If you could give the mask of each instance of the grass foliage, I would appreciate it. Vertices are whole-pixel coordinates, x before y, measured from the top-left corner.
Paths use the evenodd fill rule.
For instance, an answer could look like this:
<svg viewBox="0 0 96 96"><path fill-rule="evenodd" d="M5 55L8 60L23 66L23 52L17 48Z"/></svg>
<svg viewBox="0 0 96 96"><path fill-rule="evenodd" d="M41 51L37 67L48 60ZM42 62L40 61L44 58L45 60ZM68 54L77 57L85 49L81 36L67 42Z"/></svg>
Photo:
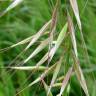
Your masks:
<svg viewBox="0 0 96 96"><path fill-rule="evenodd" d="M0 0L0 96L96 96L96 53L95 49L96 49L95 39L96 35L96 18L95 20L96 14L95 10L96 4L96 0Z"/></svg>

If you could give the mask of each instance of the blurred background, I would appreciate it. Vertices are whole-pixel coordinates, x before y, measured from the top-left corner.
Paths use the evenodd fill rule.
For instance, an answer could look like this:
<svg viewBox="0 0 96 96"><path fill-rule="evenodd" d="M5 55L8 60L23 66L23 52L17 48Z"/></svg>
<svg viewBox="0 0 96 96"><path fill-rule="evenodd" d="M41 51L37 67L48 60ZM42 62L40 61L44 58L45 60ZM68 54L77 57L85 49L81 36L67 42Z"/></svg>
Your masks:
<svg viewBox="0 0 96 96"><path fill-rule="evenodd" d="M45 23L51 19L52 14L54 6L56 2L56 0L24 0L24 1L13 9L6 13L4 16L0 17L0 49L2 49L12 45L36 33ZM74 15L75 14L71 14L72 18L74 22L74 25L76 29L76 37L78 46L78 50L82 71L84 68L84 75L87 83L90 96L96 96L96 0L77 0L80 13L81 22L82 22L83 33L88 52L89 58L87 61L85 54L84 56L84 51L82 48L81 39L79 29L76 25L76 21ZM4 52L2 50L0 53L0 96L15 96L15 95L19 88L22 89L35 79L37 77L42 73L39 72L35 73L27 80L26 80L31 73L30 71L16 71L13 75L11 74L15 71L13 70L9 71L8 69L1 67L5 67L8 66L17 55L25 48L27 44L24 44L11 49ZM82 90L78 81L75 77L75 76L71 78L70 83L64 93L64 96L85 96L84 92ZM46 93L41 82L33 86L29 88L28 88L19 94L18 96L46 96ZM59 18L59 22L57 27L57 31L60 31L64 24L65 24L67 17L66 13L66 9L67 7L70 11L72 13L72 10L68 1L66 0L61 0L61 3L60 10L58 18ZM35 65L37 61L41 59L41 58L47 51L47 49L44 49L43 51L27 63L26 66L30 66ZM0 13L2 13L12 2L12 0L0 0ZM28 57L28 56L35 48L38 44L38 42L31 47L26 54L22 54L15 62L16 63ZM53 88L52 90L53 96L57 96L56 95L59 91L60 87L58 88ZM55 58L52 62L56 62L55 61L58 57L59 52L57 52L57 56ZM50 75L48 78L47 76L47 82L48 80L50 81L51 80ZM67 59L67 63L71 63L71 61ZM39 40L44 40L45 37L43 37Z"/></svg>

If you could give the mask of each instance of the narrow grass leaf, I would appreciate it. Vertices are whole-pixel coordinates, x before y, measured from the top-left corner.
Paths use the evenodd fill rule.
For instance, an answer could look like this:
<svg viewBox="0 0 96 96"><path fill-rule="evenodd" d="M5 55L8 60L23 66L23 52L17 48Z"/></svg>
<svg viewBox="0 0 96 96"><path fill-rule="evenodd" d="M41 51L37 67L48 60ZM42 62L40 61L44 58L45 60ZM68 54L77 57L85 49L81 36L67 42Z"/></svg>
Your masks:
<svg viewBox="0 0 96 96"><path fill-rule="evenodd" d="M84 50L85 56L86 54L87 63L91 64L89 63L91 63L90 60L89 56L86 45L83 34L82 29L82 27L80 19L78 7L77 2L77 0L70 0L71 5L74 12L75 16L77 20L78 25L80 30L81 38Z"/></svg>
<svg viewBox="0 0 96 96"><path fill-rule="evenodd" d="M68 28L71 36L73 47L76 57L78 58L77 45L76 43L75 32L72 20L70 14L68 12Z"/></svg>
<svg viewBox="0 0 96 96"><path fill-rule="evenodd" d="M59 94L56 96L62 96L62 94L65 89L65 88L67 85L72 73L73 67L71 67L68 71L62 83L61 89Z"/></svg>
<svg viewBox="0 0 96 96"><path fill-rule="evenodd" d="M50 60L49 61L51 61L57 49L58 49L63 40L64 39L67 31L67 27L68 26L67 23L64 25L63 29L61 31L57 39L55 46L50 50L50 53L48 52L44 56L36 65L40 66L42 64L49 58ZM50 58L49 57L50 57Z"/></svg>
<svg viewBox="0 0 96 96"><path fill-rule="evenodd" d="M48 51L43 57L36 65L37 67L43 64L48 58Z"/></svg>
<svg viewBox="0 0 96 96"><path fill-rule="evenodd" d="M15 62L22 53L25 53L36 41L47 31L45 31L49 26L51 22L51 20L47 22L39 31L39 32L36 33L30 41L26 48L13 60L11 64L8 65L10 65ZM22 64L23 64L23 62L21 62L17 65Z"/></svg>
<svg viewBox="0 0 96 96"><path fill-rule="evenodd" d="M1 15L0 18L2 16L12 9L18 5L22 2L24 1L22 0L13 0L13 1L6 9Z"/></svg>
<svg viewBox="0 0 96 96"><path fill-rule="evenodd" d="M41 42L41 43L31 54L28 58L24 60L23 64L26 63L35 56L47 46L49 41L49 38L45 40Z"/></svg>
<svg viewBox="0 0 96 96"><path fill-rule="evenodd" d="M1 49L0 48L0 52L3 52L15 47L26 43L30 42L30 40L34 37L32 36L29 37L17 43L5 48Z"/></svg>
<svg viewBox="0 0 96 96"><path fill-rule="evenodd" d="M70 0L70 3L74 12L75 16L77 20L78 25L80 30L82 29L81 24L79 13L77 2L77 0Z"/></svg>
<svg viewBox="0 0 96 96"><path fill-rule="evenodd" d="M52 87L54 88L57 88L62 86L62 83L55 83L55 85L54 83ZM64 78L63 77L63 79L64 79Z"/></svg>
<svg viewBox="0 0 96 96"><path fill-rule="evenodd" d="M75 61L74 66L75 71L78 79L80 83L82 88L84 91L86 95L87 96L89 96L88 90L84 76L81 68L79 62L75 56L76 55L73 56Z"/></svg>
<svg viewBox="0 0 96 96"><path fill-rule="evenodd" d="M37 83L43 79L46 75L49 75L47 74L54 70L55 66L56 68L57 63L53 65L48 69L46 70L45 71L43 74L42 73L40 77L39 77L28 86L30 86L35 85L33 84Z"/></svg>
<svg viewBox="0 0 96 96"><path fill-rule="evenodd" d="M80 30L81 38L84 50L84 52L86 56L86 58L89 64L90 64L90 60L87 49L83 35L81 22L80 19L78 7L77 2L77 0L70 0L70 3L74 12L75 16L77 20L78 25Z"/></svg>
<svg viewBox="0 0 96 96"><path fill-rule="evenodd" d="M25 49L26 51L29 47L30 49L30 46L32 46L44 33L48 28L51 22L51 20L47 22L39 31L34 37L34 39L33 37L31 41Z"/></svg>
<svg viewBox="0 0 96 96"><path fill-rule="evenodd" d="M61 81L66 77L64 75L57 78L58 83L59 82Z"/></svg>
<svg viewBox="0 0 96 96"><path fill-rule="evenodd" d="M63 57L61 57L57 64L56 68L55 68L53 76L48 90L47 95L49 96L50 91L53 85L56 80L57 77L60 70L61 65L62 63Z"/></svg>
<svg viewBox="0 0 96 96"><path fill-rule="evenodd" d="M42 82L44 86L46 93L47 95L48 90L48 86L43 79ZM48 96L53 96L51 92L52 91L50 91Z"/></svg>
<svg viewBox="0 0 96 96"><path fill-rule="evenodd" d="M59 0L57 0L56 3L56 4L53 11L52 18L51 26L50 31L50 42L48 43L50 43L49 47L53 46L52 45L53 39L54 32L55 33L57 21L58 10L59 4ZM50 49L49 48L49 50L50 50Z"/></svg>
<svg viewBox="0 0 96 96"><path fill-rule="evenodd" d="M42 73L40 77L39 77L31 83L26 87L24 88L16 94L16 96L22 92L26 89L32 86L40 81L44 79L44 77L50 73L52 71L53 71L57 64L57 63L51 66L51 67L46 70L44 70L46 71Z"/></svg>
<svg viewBox="0 0 96 96"><path fill-rule="evenodd" d="M31 71L35 70L44 71L46 68L47 70L47 67L41 66L38 67L38 70L36 66L29 66L23 67L25 66L21 67L22 66L18 67L10 67L11 69L22 70L26 70Z"/></svg>
<svg viewBox="0 0 96 96"><path fill-rule="evenodd" d="M57 39L56 43L52 50L50 51L49 56L49 58L50 56L49 61L51 61L55 53L60 46L64 39L66 35L68 24L66 23L59 34L58 38Z"/></svg>
<svg viewBox="0 0 96 96"><path fill-rule="evenodd" d="M57 20L58 12L60 1L61 0L56 0L56 4L53 11L52 16L52 20L50 30L50 32L49 37L50 35L49 44L49 48L48 52L49 50L48 59L48 64L47 67L49 65L50 61L50 52L53 47L52 44L53 44L54 34L56 30Z"/></svg>
<svg viewBox="0 0 96 96"><path fill-rule="evenodd" d="M80 67L79 65L79 74L77 69L76 71L76 74L78 79L80 83L82 88L84 91L86 95L87 96L89 96L88 90L84 76L81 68Z"/></svg>
<svg viewBox="0 0 96 96"><path fill-rule="evenodd" d="M78 7L77 2L76 0L70 0L71 5L73 9L75 16L77 20L78 25L80 30L82 41L84 46L85 52L86 52L88 61L89 61L89 59L87 51L86 46L82 32L81 22L80 19ZM79 65L80 64L75 64L75 70L79 81L86 95L86 96L90 96L89 95L87 87L86 82L84 78L83 73ZM78 60L76 60L77 62L75 63L78 63ZM76 58L76 57L75 56L75 58Z"/></svg>

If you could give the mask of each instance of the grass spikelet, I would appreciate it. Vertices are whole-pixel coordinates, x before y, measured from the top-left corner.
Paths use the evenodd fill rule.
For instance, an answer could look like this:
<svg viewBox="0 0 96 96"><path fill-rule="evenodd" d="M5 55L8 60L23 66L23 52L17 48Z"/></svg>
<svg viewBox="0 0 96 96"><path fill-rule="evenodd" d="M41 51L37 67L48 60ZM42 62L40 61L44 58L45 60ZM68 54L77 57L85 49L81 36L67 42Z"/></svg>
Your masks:
<svg viewBox="0 0 96 96"><path fill-rule="evenodd" d="M5 10L0 16L0 17L4 15L11 10L22 2L24 1L22 0L13 0L13 1Z"/></svg>
<svg viewBox="0 0 96 96"><path fill-rule="evenodd" d="M39 77L31 83L26 87L24 88L16 94L16 96L22 92L26 89L32 86L42 80L43 80L46 75L49 75L47 74L54 70L55 66L56 68L57 63L53 65L49 68L50 69L44 70L46 71L42 73L40 77Z"/></svg>
<svg viewBox="0 0 96 96"><path fill-rule="evenodd" d="M62 83L62 85L60 91L60 93L56 96L62 96L63 91L64 91L66 86L67 86L69 80L72 73L73 67L71 67L66 74L66 75Z"/></svg>
<svg viewBox="0 0 96 96"><path fill-rule="evenodd" d="M63 57L61 56L60 60L59 60L55 69L53 75L49 88L47 94L47 96L49 96L50 91L52 87L55 82L57 77L60 70L60 69L62 62Z"/></svg>
<svg viewBox="0 0 96 96"><path fill-rule="evenodd" d="M74 12L75 16L77 20L78 25L81 31L81 28L82 30L81 23L79 14L78 3L77 5L77 0L70 0L70 3Z"/></svg>

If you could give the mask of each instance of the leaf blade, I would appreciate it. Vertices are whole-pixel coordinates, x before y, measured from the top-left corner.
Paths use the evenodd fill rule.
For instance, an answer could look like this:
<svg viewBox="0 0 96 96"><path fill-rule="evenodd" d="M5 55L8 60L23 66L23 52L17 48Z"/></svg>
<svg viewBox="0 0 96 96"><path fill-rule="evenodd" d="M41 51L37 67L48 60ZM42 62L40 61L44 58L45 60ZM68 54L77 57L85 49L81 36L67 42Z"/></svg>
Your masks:
<svg viewBox="0 0 96 96"><path fill-rule="evenodd" d="M63 92L65 89L66 85L67 85L72 73L73 67L71 67L66 74L66 75L62 83L62 85L60 91L60 93L56 96L61 96Z"/></svg>
<svg viewBox="0 0 96 96"><path fill-rule="evenodd" d="M70 14L68 12L68 27L70 34L73 46L74 52L77 58L78 58L77 46L76 41L75 32L74 27Z"/></svg>
<svg viewBox="0 0 96 96"><path fill-rule="evenodd" d="M0 18L1 17L6 14L6 13L14 8L18 5L24 1L22 0L14 0L5 10L2 14L1 12Z"/></svg>
<svg viewBox="0 0 96 96"><path fill-rule="evenodd" d="M37 32L33 39L31 41L25 49L26 51L29 47L30 49L30 45L31 46L43 35L41 34L45 34L44 33L51 23L52 20L50 20L38 31L40 32Z"/></svg>
<svg viewBox="0 0 96 96"><path fill-rule="evenodd" d="M73 57L75 62L74 65L75 72L78 79L82 88L84 91L86 95L87 96L89 96L89 94L86 82L81 68L80 66L79 61L75 56L74 54Z"/></svg>
<svg viewBox="0 0 96 96"><path fill-rule="evenodd" d="M80 31L82 29L81 24L80 16L79 15L79 11L78 7L77 0L70 0L70 3L72 7L74 13L78 24Z"/></svg>
<svg viewBox="0 0 96 96"><path fill-rule="evenodd" d="M55 68L51 82L47 93L47 96L49 96L50 91L52 87L55 82L57 77L62 63L63 57L61 57L57 64L56 68Z"/></svg>

